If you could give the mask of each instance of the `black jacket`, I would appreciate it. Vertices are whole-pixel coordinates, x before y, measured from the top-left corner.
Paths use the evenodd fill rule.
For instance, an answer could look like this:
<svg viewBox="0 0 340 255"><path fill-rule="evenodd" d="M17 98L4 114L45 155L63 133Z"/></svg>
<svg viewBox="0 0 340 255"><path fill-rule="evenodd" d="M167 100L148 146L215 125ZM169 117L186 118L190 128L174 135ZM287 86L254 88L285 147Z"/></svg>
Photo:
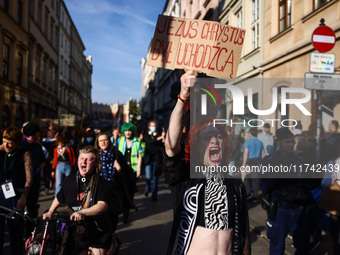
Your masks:
<svg viewBox="0 0 340 255"><path fill-rule="evenodd" d="M184 197L188 191L200 187L202 188L196 190L198 198L200 192L204 192L206 183L206 179L190 179L190 165L185 162L183 154L179 154L173 157L167 157L165 154L165 162L163 170L164 172L165 178L170 187L173 199L174 217L167 254L170 255L184 254L184 249L190 246L193 231L185 231L197 227L197 210L196 214L187 210L188 207L184 205L185 201ZM235 210L234 227L232 245L233 254L251 254L248 213L245 188L243 184L240 180L232 178L224 178L223 183L230 189L232 189L235 196ZM183 214L188 216L184 217L192 219L185 223L181 224ZM185 226L188 228L183 231L181 227ZM201 205L196 204L199 209Z"/></svg>
<svg viewBox="0 0 340 255"><path fill-rule="evenodd" d="M281 170L273 174L270 173L264 174L260 180L260 187L263 193L272 193L272 199L278 202L280 207L285 208L292 208L300 206L312 204L314 200L312 196L311 191L319 186L320 182L320 179L314 178L310 173L306 172L306 165L303 159L293 154L289 156L283 155L279 150L264 158L261 163L262 169L265 167L280 167L280 170L284 168L291 171L285 173Z"/></svg>

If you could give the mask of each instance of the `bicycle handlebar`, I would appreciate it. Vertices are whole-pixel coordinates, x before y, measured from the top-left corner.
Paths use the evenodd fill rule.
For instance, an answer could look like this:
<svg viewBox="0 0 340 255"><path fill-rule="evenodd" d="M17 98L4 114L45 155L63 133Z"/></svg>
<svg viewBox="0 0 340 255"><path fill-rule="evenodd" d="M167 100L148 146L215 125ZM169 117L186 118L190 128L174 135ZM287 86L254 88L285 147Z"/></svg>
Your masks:
<svg viewBox="0 0 340 255"><path fill-rule="evenodd" d="M6 211L9 213L1 213L0 211L0 216L2 216L9 219L15 219L15 215L17 215L25 219L28 219L33 225L37 223L37 221L43 221L41 222L48 221L56 221L67 222L71 221L69 218L69 216L61 215L57 212L56 211L52 217L52 218L45 219L41 219L35 218L30 217L27 211L23 211L19 209L15 208L10 208L0 205L0 209L4 211Z"/></svg>
<svg viewBox="0 0 340 255"><path fill-rule="evenodd" d="M15 208L8 208L1 205L0 204L0 209L4 211L5 211L9 212L6 214L4 213L0 213L0 215L10 219L14 219L14 215L17 215L22 217L23 218L31 218L28 216L28 212L23 212L22 210Z"/></svg>

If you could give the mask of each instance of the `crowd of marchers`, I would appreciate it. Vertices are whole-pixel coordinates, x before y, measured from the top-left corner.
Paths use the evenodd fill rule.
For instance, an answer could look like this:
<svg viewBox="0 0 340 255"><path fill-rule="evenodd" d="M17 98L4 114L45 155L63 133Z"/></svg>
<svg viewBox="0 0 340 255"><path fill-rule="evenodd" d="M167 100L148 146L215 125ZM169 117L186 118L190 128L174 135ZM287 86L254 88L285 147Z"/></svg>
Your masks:
<svg viewBox="0 0 340 255"><path fill-rule="evenodd" d="M86 128L83 135L78 134L77 129L64 127L57 129L53 123L46 123L46 127L42 127L34 122L27 122L20 128L12 126L1 130L0 161L0 178L1 184L6 184L6 190L0 189L0 205L9 208L15 208L27 211L30 218L38 218L39 197L54 192L55 197L48 211L43 214L42 219L50 219L60 205L67 205L71 221L77 222L77 225L73 225L67 229L69 240L63 240L63 254L101 254L115 244L115 250L119 249L120 242L115 233L117 227L119 214L123 214L123 222L128 223L131 208L137 210L133 200L137 188L136 184L143 171L146 177L145 197L152 193L151 200L157 202L158 180L161 171L165 132L158 132L156 121L149 121L148 130L142 131L137 129L133 123L124 123L120 128L116 127L107 131L102 131L98 129ZM24 219L18 215L11 219L0 216L0 224L1 228L0 239L1 252L4 244L6 222L10 240L10 246L11 254L24 254L24 240L30 237L33 228L30 224L26 224L24 229ZM79 234L79 224L86 230L87 235ZM77 235L77 238L69 238Z"/></svg>
<svg viewBox="0 0 340 255"><path fill-rule="evenodd" d="M66 204L70 221L76 223L69 226L62 242L62 254L105 254L119 251L120 242L115 232L121 214L124 223L129 222L130 211L137 210L133 197L137 190L137 181L145 174L145 196L150 196L152 201L157 202L159 176L163 173L173 196L173 226L171 230L167 254L251 254L251 244L249 230L248 209L249 203L259 203L259 197L268 217L266 222L267 234L270 241L270 254L284 254L286 236L291 236L297 254L310 254L322 241L322 232L329 229L332 237L334 254L340 254L340 229L339 212L326 212L317 206L324 189L340 179L339 167L340 163L340 140L338 120L329 121L328 133L321 129L320 162L316 162L316 127L314 123L305 131L299 122L292 130L284 127L277 128L274 136L270 131L271 126L266 122L261 130L250 128L236 136L232 127L213 125L213 119L203 118L193 125L188 133L184 120L189 108L191 79L196 79L197 73L189 70L181 78L181 89L169 121L167 132L159 130L156 121L150 121L146 130L141 130L132 123L127 123L109 130L86 128L81 136L74 127L57 129L53 123L47 123L45 128L33 122L27 122L21 127L8 127L1 132L0 160L0 206L27 210L31 217L38 217L38 198L54 191L54 198L48 210L42 215L43 220L51 218L59 206ZM325 167L322 177L285 175L276 178L272 175L265 176L255 172L241 172L241 176L227 175L206 171L201 178L190 178L190 165L220 166L225 165L240 167L299 166L313 165L317 163ZM24 254L24 238L29 236L32 229L27 225L23 229L24 219L18 216L9 220L0 215L0 250L4 243L5 223L9 232L11 254Z"/></svg>

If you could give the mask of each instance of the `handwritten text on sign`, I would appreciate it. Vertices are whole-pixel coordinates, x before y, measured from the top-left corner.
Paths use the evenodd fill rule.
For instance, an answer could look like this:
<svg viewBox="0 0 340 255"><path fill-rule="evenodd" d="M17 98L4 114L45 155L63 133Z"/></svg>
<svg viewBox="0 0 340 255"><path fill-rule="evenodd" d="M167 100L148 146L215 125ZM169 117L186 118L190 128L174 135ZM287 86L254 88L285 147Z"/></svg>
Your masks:
<svg viewBox="0 0 340 255"><path fill-rule="evenodd" d="M159 15L153 39L150 48L148 62L149 65L169 69L181 68L190 69L206 73L207 75L220 78L235 78L242 48L245 36L245 30L237 28L211 21L186 19L167 16Z"/></svg>

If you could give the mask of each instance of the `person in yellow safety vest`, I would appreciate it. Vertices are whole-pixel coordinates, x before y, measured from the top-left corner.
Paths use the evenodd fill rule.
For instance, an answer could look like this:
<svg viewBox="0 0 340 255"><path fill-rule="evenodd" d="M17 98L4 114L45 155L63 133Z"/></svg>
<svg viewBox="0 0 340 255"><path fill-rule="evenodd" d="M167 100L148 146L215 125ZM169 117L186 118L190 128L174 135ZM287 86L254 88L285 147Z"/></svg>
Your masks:
<svg viewBox="0 0 340 255"><path fill-rule="evenodd" d="M140 177L141 173L142 163L142 155L143 151L140 140L136 136L136 132L137 130L134 124L130 123L124 123L121 128L122 135L117 142L118 146L118 150L122 153L128 165L132 168L135 173L136 180ZM124 211L123 222L126 223L128 222L129 210L127 207ZM132 200L135 192L131 192Z"/></svg>
<svg viewBox="0 0 340 255"><path fill-rule="evenodd" d="M121 128L121 129L123 135L118 140L118 148L124 156L126 160L128 165L133 169L136 174L136 177L139 178L141 174L142 157L143 149L142 149L140 140L136 136L136 127L131 123L124 123Z"/></svg>

